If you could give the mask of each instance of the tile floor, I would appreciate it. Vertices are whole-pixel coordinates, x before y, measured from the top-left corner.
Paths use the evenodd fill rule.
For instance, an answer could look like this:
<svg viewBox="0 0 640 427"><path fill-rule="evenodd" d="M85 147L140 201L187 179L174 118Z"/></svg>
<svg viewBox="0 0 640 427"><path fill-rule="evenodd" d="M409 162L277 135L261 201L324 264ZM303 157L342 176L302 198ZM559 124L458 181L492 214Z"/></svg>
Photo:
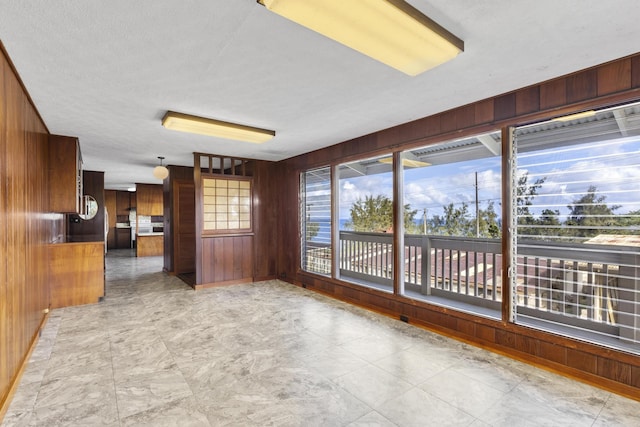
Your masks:
<svg viewBox="0 0 640 427"><path fill-rule="evenodd" d="M437 335L279 281L225 287L194 292L180 280L161 273L161 257L135 259L126 251L111 251L107 257L107 296L101 304L53 310L1 426L446 426L640 426L640 402L633 401Z"/></svg>

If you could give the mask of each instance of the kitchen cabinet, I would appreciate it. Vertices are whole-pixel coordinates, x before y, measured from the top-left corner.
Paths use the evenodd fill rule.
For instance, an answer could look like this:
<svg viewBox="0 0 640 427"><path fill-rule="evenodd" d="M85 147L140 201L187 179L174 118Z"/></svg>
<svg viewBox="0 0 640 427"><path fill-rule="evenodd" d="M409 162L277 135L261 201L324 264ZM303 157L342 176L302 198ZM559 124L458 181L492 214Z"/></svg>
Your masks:
<svg viewBox="0 0 640 427"><path fill-rule="evenodd" d="M80 213L81 209L83 194L83 185L82 162L79 141L77 138L57 135L49 135L49 177L50 211L58 213Z"/></svg>
<svg viewBox="0 0 640 427"><path fill-rule="evenodd" d="M164 216L163 197L163 186L159 184L136 184L136 192L137 206L136 204L137 215L152 216Z"/></svg>
<svg viewBox="0 0 640 427"><path fill-rule="evenodd" d="M115 244L117 249L126 249L131 248L131 227L115 227L115 240L116 240Z"/></svg>
<svg viewBox="0 0 640 427"><path fill-rule="evenodd" d="M49 271L51 299L51 308L58 308L77 305L96 303L105 295L104 266L104 242L80 242L78 243L61 243L48 245Z"/></svg>
<svg viewBox="0 0 640 427"><path fill-rule="evenodd" d="M116 191L116 216L129 216L131 208L131 195L132 193L128 191Z"/></svg>
<svg viewBox="0 0 640 427"><path fill-rule="evenodd" d="M163 255L164 251L164 236L161 234L155 234L150 234L144 235L138 234L136 237L136 256L140 257L151 256L159 256Z"/></svg>

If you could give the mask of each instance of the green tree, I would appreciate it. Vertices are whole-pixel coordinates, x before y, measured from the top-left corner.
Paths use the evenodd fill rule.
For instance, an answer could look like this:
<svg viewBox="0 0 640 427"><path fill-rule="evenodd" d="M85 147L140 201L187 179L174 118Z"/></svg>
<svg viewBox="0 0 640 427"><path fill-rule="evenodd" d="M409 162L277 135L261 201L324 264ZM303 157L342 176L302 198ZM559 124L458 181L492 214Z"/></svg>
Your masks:
<svg viewBox="0 0 640 427"><path fill-rule="evenodd" d="M345 225L346 228L357 232L383 232L393 229L393 202L389 197L382 195L375 196L371 195L361 199L360 198L350 207L350 220ZM410 233L416 233L417 227L414 221L417 210L411 210L408 204L404 206L404 220L405 232Z"/></svg>
<svg viewBox="0 0 640 427"><path fill-rule="evenodd" d="M309 241L313 239L318 234L319 230L320 227L318 222L306 222L306 241Z"/></svg>
<svg viewBox="0 0 640 427"><path fill-rule="evenodd" d="M569 216L566 222L567 227L567 231L570 235L578 237L592 237L607 232L606 228L616 225L618 221L614 216L614 211L621 207L620 205L612 205L610 206L605 203L606 195L597 195L597 190L596 186L590 185L586 194L575 200L567 206L570 211Z"/></svg>
<svg viewBox="0 0 640 427"><path fill-rule="evenodd" d="M500 238L501 234L501 230L498 221L498 215L495 211L494 202L490 201L488 204L486 209L480 209L478 217L479 231L478 235L481 237L496 238Z"/></svg>
<svg viewBox="0 0 640 427"><path fill-rule="evenodd" d="M475 236L475 219L469 219L468 205L464 201L460 207L455 207L454 202L444 207L444 216L434 215L431 221L431 229L436 234L450 236Z"/></svg>
<svg viewBox="0 0 640 427"><path fill-rule="evenodd" d="M517 188L517 198L516 202L517 208L517 212L519 224L532 224L535 222L532 214L529 208L533 205L533 200L538 194L538 192L547 177L539 178L531 185L528 184L528 172L526 172L518 179Z"/></svg>
<svg viewBox="0 0 640 427"><path fill-rule="evenodd" d="M560 211L558 210L544 209L538 221L539 225L557 226L561 224L558 218L560 215Z"/></svg>
<svg viewBox="0 0 640 427"><path fill-rule="evenodd" d="M532 226L539 225L539 220L535 218L530 209L533 204L533 200L538 194L539 189L541 188L547 177L539 178L532 184L528 184L529 175L527 171L519 177L516 190L517 192L517 197L516 201L517 211L518 232L522 235L536 235L546 233Z"/></svg>
<svg viewBox="0 0 640 427"><path fill-rule="evenodd" d="M631 211L625 214L620 215L617 219L617 224L622 227L626 227L628 229L622 234L640 234L640 210L634 210L636 211Z"/></svg>
<svg viewBox="0 0 640 427"><path fill-rule="evenodd" d="M520 227L519 233L535 239L543 239L547 236L553 237L558 235L562 235L565 233L564 228L560 228L561 223L559 219L560 214L560 210L552 210L547 208L543 210L540 216L529 221L530 227ZM540 237L533 237L535 236L542 236Z"/></svg>

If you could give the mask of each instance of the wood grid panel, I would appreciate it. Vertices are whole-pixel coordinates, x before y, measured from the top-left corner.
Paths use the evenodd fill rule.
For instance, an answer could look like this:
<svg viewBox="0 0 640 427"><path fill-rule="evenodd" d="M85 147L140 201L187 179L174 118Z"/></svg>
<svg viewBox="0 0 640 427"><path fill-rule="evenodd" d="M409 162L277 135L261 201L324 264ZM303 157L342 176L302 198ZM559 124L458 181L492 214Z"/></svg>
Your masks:
<svg viewBox="0 0 640 427"><path fill-rule="evenodd" d="M47 244L52 238L52 231L60 228L61 216L45 216L48 210L48 178L46 173L48 166L48 132L12 67L2 45L0 43L0 178L3 184L0 193L0 418L7 407L10 394L45 316L44 311L49 305Z"/></svg>
<svg viewBox="0 0 640 427"><path fill-rule="evenodd" d="M212 178L205 178L202 183L203 189L203 210L204 216L203 227L203 231L212 232L222 232L227 233L231 230L241 232L251 231L252 227L251 214L252 199L251 190L251 180L244 180Z"/></svg>
<svg viewBox="0 0 640 427"><path fill-rule="evenodd" d="M298 172L309 168L332 165L389 151L409 149L431 142L435 143L455 135L459 137L504 126L545 119L587 109L640 100L640 54L596 67L474 103L382 131L289 159L279 164L281 193L279 213L283 218L297 218L279 222L279 247L289 249L279 251L278 268L280 277L299 285L393 316L406 315L415 323L509 354L520 359L535 363L629 396L640 396L640 358L630 354L585 343L503 322L496 322L441 309L422 302L410 301L400 296L386 294L348 284L334 279L310 275L299 270L298 216L296 210L298 203Z"/></svg>

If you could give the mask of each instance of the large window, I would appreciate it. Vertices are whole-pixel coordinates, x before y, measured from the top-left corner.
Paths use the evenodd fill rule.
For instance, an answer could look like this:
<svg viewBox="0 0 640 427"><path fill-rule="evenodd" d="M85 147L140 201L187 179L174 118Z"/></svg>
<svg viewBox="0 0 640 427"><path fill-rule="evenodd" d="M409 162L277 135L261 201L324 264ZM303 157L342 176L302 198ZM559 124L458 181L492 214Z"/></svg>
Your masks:
<svg viewBox="0 0 640 427"><path fill-rule="evenodd" d="M392 156L387 155L339 165L339 185L339 274L342 279L387 291L393 292L393 188Z"/></svg>
<svg viewBox="0 0 640 427"><path fill-rule="evenodd" d="M515 298L513 316L516 322L612 346L640 351L640 288L638 282L638 264L640 252L640 105L636 104L569 117L522 127L516 130L513 150L515 162L512 174L512 184L514 189L513 222L515 249L512 262L516 267L512 287Z"/></svg>
<svg viewBox="0 0 640 427"><path fill-rule="evenodd" d="M332 166L304 172L301 179L302 267L307 271L324 274L355 284L499 320L506 312L512 322L640 354L640 103L569 116L549 121L437 143L395 154L400 169L394 177L394 156L389 154ZM502 141L502 134L509 135L509 141ZM511 190L507 201L501 196ZM511 248L509 253L502 253L503 247ZM509 275L502 266L511 266Z"/></svg>
<svg viewBox="0 0 640 427"><path fill-rule="evenodd" d="M329 167L325 167L308 171L301 174L300 190L301 200L300 212L301 224L301 253L302 269L319 274L327 275L331 274L331 262L332 258L331 243L331 171Z"/></svg>
<svg viewBox="0 0 640 427"><path fill-rule="evenodd" d="M405 295L439 304L451 305L495 317L500 315L500 301L502 296L501 219L501 140L499 131L435 144L402 153L403 177L403 201L406 215L404 245L404 285Z"/></svg>

